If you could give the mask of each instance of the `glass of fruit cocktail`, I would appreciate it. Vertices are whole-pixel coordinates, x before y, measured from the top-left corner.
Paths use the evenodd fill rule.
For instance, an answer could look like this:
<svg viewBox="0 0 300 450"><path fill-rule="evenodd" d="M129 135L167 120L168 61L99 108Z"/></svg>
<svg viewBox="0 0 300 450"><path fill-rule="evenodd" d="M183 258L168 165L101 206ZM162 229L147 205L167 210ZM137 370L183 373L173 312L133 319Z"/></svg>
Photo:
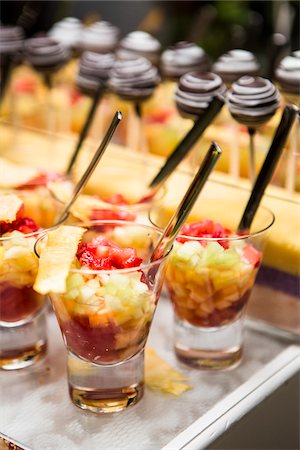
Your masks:
<svg viewBox="0 0 300 450"><path fill-rule="evenodd" d="M29 216L21 197L13 193L0 193L0 339L1 343L0 350L0 369L11 370L26 367L38 361L45 354L47 344L45 314L45 297L35 292L32 288L38 269L38 260L34 252L34 245L43 230L33 218Z"/></svg>
<svg viewBox="0 0 300 450"><path fill-rule="evenodd" d="M169 259L166 277L166 287L173 306L174 314L174 348L178 359L192 366L215 370L233 367L239 363L241 359L243 346L243 317L262 259L263 250L267 235L274 221L274 215L268 210L260 206L250 233L239 235L215 221L208 219L194 220L184 225L171 253ZM218 206L211 201L206 209L213 211L215 215L220 214L222 203ZM236 215L232 208L232 216Z"/></svg>
<svg viewBox="0 0 300 450"><path fill-rule="evenodd" d="M73 189L72 181L64 176L52 171L43 171L30 166L23 165L15 163L0 157L1 176L0 185L0 192L4 193L9 192L18 195L23 201L25 210L24 212L25 216L32 218L43 228L47 228L53 225L64 205L55 193L68 191L70 196Z"/></svg>
<svg viewBox="0 0 300 450"><path fill-rule="evenodd" d="M120 411L137 402L143 396L144 382L144 349L156 305L160 295L166 263L166 256L152 263L148 262L154 245L161 233L155 227L124 221L92 221L76 226L65 225L37 241L36 250L40 258L40 266L35 288L38 292L49 293L64 339L68 353L68 379L70 396L74 404L81 408L97 413L107 413ZM49 283L49 264L55 252L56 267ZM62 273L66 273L62 285Z"/></svg>

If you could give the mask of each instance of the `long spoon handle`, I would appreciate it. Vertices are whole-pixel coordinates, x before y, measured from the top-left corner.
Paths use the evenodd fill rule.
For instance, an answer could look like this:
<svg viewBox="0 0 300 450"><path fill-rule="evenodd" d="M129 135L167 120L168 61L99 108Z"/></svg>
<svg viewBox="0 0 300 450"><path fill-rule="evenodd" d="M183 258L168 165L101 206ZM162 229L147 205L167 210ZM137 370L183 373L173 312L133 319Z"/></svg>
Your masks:
<svg viewBox="0 0 300 450"><path fill-rule="evenodd" d="M222 152L216 143L212 143L200 167L181 202L156 245L151 257L151 261L154 261L163 255L167 254L180 231L182 226L196 201L206 181L218 160Z"/></svg>
<svg viewBox="0 0 300 450"><path fill-rule="evenodd" d="M87 183L104 153L116 129L122 118L121 112L117 111L114 116L109 128L104 137L99 147L95 153L89 165L79 181L74 188L73 195L71 199L64 209L60 217L59 222L64 219L67 215L71 207L76 200L82 190Z"/></svg>
<svg viewBox="0 0 300 450"><path fill-rule="evenodd" d="M284 109L281 119L266 157L257 178L238 227L238 233L247 233L250 229L252 223L267 186L271 180L280 157L288 137L289 133L297 114L298 110L295 105L287 105Z"/></svg>
<svg viewBox="0 0 300 450"><path fill-rule="evenodd" d="M165 163L153 179L149 185L149 188L157 190L166 180L187 154L206 129L220 111L224 104L224 98L216 95L210 104L206 112L197 119L194 125L191 129L185 136L168 158Z"/></svg>

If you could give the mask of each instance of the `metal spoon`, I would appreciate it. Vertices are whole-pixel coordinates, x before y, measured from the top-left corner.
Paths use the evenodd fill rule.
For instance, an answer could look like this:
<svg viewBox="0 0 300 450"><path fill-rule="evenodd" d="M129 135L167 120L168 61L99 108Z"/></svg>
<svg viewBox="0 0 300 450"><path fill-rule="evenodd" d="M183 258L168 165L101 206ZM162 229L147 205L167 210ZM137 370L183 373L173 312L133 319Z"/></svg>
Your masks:
<svg viewBox="0 0 300 450"><path fill-rule="evenodd" d="M270 182L280 157L298 111L297 107L294 105L287 105L284 109L280 122L277 128L272 142L264 162L258 175L247 204L238 227L238 233L243 234L248 233L266 188Z"/></svg>
<svg viewBox="0 0 300 450"><path fill-rule="evenodd" d="M60 217L57 222L60 222L67 217L71 207L74 203L91 176L104 153L116 129L122 118L122 115L120 111L117 111L99 147L95 153L89 165L84 173L81 178L76 185L74 189L72 197L64 209Z"/></svg>
<svg viewBox="0 0 300 450"><path fill-rule="evenodd" d="M162 185L173 172L174 170L188 153L193 146L220 111L223 106L225 101L224 98L218 95L219 96L214 97L205 113L196 120L194 125L177 146L168 158L155 177L154 177L149 185L149 190L156 193Z"/></svg>
<svg viewBox="0 0 300 450"><path fill-rule="evenodd" d="M182 226L191 210L211 172L218 160L222 152L218 145L216 143L212 143L199 169L184 196L181 202L165 229L162 235L158 241L153 251L150 261L152 262L167 254L171 248L173 243L180 231Z"/></svg>

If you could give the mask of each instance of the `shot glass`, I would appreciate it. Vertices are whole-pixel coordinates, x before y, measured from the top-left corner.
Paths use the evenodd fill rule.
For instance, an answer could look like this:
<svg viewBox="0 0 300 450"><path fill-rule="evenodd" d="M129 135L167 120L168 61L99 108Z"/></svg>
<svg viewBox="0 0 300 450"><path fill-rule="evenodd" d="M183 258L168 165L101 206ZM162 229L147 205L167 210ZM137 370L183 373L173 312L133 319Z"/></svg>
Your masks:
<svg viewBox="0 0 300 450"><path fill-rule="evenodd" d="M243 350L244 315L249 299L262 259L263 251L267 236L274 221L274 214L261 206L258 211L250 233L241 235L231 233L218 223L206 218L200 221L193 221L183 228L187 233L179 236L170 255L166 276L166 288L174 310L174 348L177 358L188 365L201 369L216 370L231 368L235 367L241 361ZM216 216L225 208L226 202L213 202L211 198L206 209ZM232 207L232 217L238 216ZM197 237L200 228L202 237ZM232 229L237 229L238 223Z"/></svg>
<svg viewBox="0 0 300 450"><path fill-rule="evenodd" d="M6 229L5 223L0 223L1 232L0 237L0 369L9 370L25 368L40 360L47 351L46 322L47 303L45 297L38 294L32 288L38 269L38 259L34 252L34 246L38 237L53 226L60 205L52 198L42 195L38 195L36 191L8 191L2 192L2 196L14 194L23 202L19 218L26 218L12 229Z"/></svg>
<svg viewBox="0 0 300 450"><path fill-rule="evenodd" d="M117 246L121 259L123 247L136 249L138 257L143 258L144 263L138 267L106 270L91 270L85 266L78 267L78 261L73 263L67 279L67 288L64 294L49 293L67 349L68 357L68 381L70 398L75 405L82 409L97 413L111 413L121 411L135 404L142 398L144 390L144 349L155 310L161 291L166 264L166 256L152 263L148 262L153 247L161 232L152 226L123 221L91 221L81 224L86 230L83 236L83 245L97 239L105 239ZM45 238L41 238L36 244L37 254L40 246Z"/></svg>

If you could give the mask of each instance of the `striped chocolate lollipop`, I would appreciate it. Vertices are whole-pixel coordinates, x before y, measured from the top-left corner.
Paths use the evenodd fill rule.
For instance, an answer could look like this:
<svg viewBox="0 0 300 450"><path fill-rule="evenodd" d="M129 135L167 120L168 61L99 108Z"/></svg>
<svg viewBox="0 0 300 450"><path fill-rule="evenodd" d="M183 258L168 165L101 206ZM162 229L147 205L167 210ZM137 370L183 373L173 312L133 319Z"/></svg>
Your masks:
<svg viewBox="0 0 300 450"><path fill-rule="evenodd" d="M160 54L161 49L161 45L159 41L150 34L146 32L142 31L133 31L123 38L120 42L119 47L117 53L117 57L121 59L130 59L136 56L141 56L146 58L151 61L152 65L158 65Z"/></svg>
<svg viewBox="0 0 300 450"><path fill-rule="evenodd" d="M270 80L261 77L243 76L233 84L227 98L229 111L234 119L238 122L248 127L250 139L250 178L253 185L255 181L255 159L254 136L257 128L265 123L275 114L280 102L279 94L276 88Z"/></svg>
<svg viewBox="0 0 300 450"><path fill-rule="evenodd" d="M104 54L86 51L82 54L80 60L79 71L76 79L77 85L81 92L92 98L92 102L79 136L74 150L71 156L67 169L67 174L70 174L73 167L77 159L83 143L87 136L103 94L106 87L110 72L115 62L115 56L111 53ZM100 127L98 122L98 129Z"/></svg>
<svg viewBox="0 0 300 450"><path fill-rule="evenodd" d="M100 53L106 53L113 52L117 46L118 41L120 32L118 28L109 22L105 21L98 21L83 30L82 34L81 47L83 51L90 51Z"/></svg>
<svg viewBox="0 0 300 450"><path fill-rule="evenodd" d="M251 128L256 128L267 122L275 113L279 105L280 99L278 91L272 82L267 79L259 77L243 76L233 84L231 89L228 93L228 105L231 115L240 123Z"/></svg>
<svg viewBox="0 0 300 450"><path fill-rule="evenodd" d="M194 124L192 127L177 145L153 180L151 181L150 188L155 189L159 188L164 181L187 155L199 139L221 110L224 104L224 96L226 89L221 79L218 75L208 72L191 72L184 75L180 78L175 95L175 99L178 110L183 117L194 119Z"/></svg>
<svg viewBox="0 0 300 450"><path fill-rule="evenodd" d="M204 72L208 71L210 68L210 62L208 57L202 48L191 42L182 41L166 49L162 54L160 64L160 69L163 77L167 79L177 80L186 73L195 71Z"/></svg>
<svg viewBox="0 0 300 450"><path fill-rule="evenodd" d="M175 99L178 110L183 117L191 118L195 120L204 114L214 98L218 95L224 96L226 89L221 77L213 73L207 72L192 72L186 74L181 77L175 94Z"/></svg>
<svg viewBox="0 0 300 450"><path fill-rule="evenodd" d="M116 62L111 72L108 84L111 90L122 99L130 102L134 106L130 110L128 116L128 123L126 136L126 145L130 148L138 150L147 148L143 127L142 110L141 106L143 102L151 97L160 80L157 68L147 59L141 56L137 56L130 59L121 59Z"/></svg>
<svg viewBox="0 0 300 450"><path fill-rule="evenodd" d="M33 66L35 70L43 74L50 74L55 72L63 66L69 60L70 56L70 52L65 46L51 38L47 37L34 37L26 40L24 46L24 51L25 57L29 63Z"/></svg>
<svg viewBox="0 0 300 450"><path fill-rule="evenodd" d="M285 93L294 94L300 96L300 50L298 50L293 52L290 56L286 56L286 57L282 59L278 67L275 72L275 76L279 84L280 89Z"/></svg>
<svg viewBox="0 0 300 450"><path fill-rule="evenodd" d="M295 103L299 109L300 103L300 50L296 50L290 55L282 59L274 73L286 103ZM299 154L300 144L300 111L298 108L297 124L292 131L289 148L287 154L285 174L285 187L290 192L294 192L296 184L297 170L297 155Z"/></svg>
<svg viewBox="0 0 300 450"><path fill-rule="evenodd" d="M160 80L157 68L153 66L151 62L145 58L141 57L132 57L132 59L117 60L111 72L109 82L109 86L113 92L123 99L139 103L151 97L155 88Z"/></svg>
<svg viewBox="0 0 300 450"><path fill-rule="evenodd" d="M83 29L82 23L80 20L74 17L66 17L60 21L56 22L50 30L48 35L56 41L74 50L78 48L81 39L82 27Z"/></svg>
<svg viewBox="0 0 300 450"><path fill-rule="evenodd" d="M0 25L0 62L1 76L0 95L1 99L4 95L7 84L9 81L10 76L13 66L16 62L15 60L17 55L22 49L24 40L24 35L23 30L20 26L16 26Z"/></svg>
<svg viewBox="0 0 300 450"><path fill-rule="evenodd" d="M115 62L115 56L111 53L103 54L92 52L84 52L80 59L79 71L76 80L78 88L86 95L91 96L96 92L100 84L104 90L107 81L109 77L109 74Z"/></svg>
<svg viewBox="0 0 300 450"><path fill-rule="evenodd" d="M257 76L260 70L260 65L257 60L253 53L245 50L239 49L234 49L220 56L218 60L213 64L213 71L219 75L223 80L226 84L230 84L237 80L244 75L248 75Z"/></svg>
<svg viewBox="0 0 300 450"><path fill-rule="evenodd" d="M1 60L4 55L13 55L22 49L24 38L24 33L22 27L16 26L0 25L0 50Z"/></svg>

